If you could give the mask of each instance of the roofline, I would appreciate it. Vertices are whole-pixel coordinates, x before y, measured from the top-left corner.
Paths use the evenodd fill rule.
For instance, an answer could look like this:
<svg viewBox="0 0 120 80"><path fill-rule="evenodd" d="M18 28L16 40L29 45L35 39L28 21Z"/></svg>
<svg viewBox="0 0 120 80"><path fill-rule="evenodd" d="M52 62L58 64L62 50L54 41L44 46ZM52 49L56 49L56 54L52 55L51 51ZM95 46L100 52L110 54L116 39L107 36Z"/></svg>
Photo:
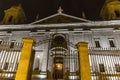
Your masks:
<svg viewBox="0 0 120 80"><path fill-rule="evenodd" d="M7 31L8 30L14 30L12 31L17 30L23 30L38 29L63 29L67 28L65 29L74 28L88 28L92 29L97 28L119 28L120 30L120 20L113 20L111 21L99 21L89 22L85 23L87 22L79 23L68 23L54 24L43 24L33 25L29 24L17 25L0 25L0 30L2 31L3 30Z"/></svg>
<svg viewBox="0 0 120 80"><path fill-rule="evenodd" d="M32 24L36 24L37 23L45 20L53 17L59 15L58 13L47 17L34 22L30 23L32 26Z"/></svg>
<svg viewBox="0 0 120 80"><path fill-rule="evenodd" d="M87 22L91 22L91 21L86 19L77 17L70 15L62 13L61 15L63 15L69 17L80 20Z"/></svg>
<svg viewBox="0 0 120 80"><path fill-rule="evenodd" d="M81 20L87 22L92 22L89 20L85 19L73 16L67 14L61 13L57 13L55 14L54 14L45 18L39 20L31 23L29 24L35 24L39 22L43 21L56 16L58 15L62 15L68 17L72 17L70 18Z"/></svg>

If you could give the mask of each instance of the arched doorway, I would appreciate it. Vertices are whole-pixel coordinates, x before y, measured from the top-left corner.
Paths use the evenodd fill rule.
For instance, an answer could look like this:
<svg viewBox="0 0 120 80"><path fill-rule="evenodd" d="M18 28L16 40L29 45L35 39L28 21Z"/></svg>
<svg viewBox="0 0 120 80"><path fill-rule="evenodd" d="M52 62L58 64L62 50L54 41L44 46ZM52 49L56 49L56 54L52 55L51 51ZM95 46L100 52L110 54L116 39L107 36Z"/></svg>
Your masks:
<svg viewBox="0 0 120 80"><path fill-rule="evenodd" d="M79 71L79 64L78 57L78 53L76 49L76 46L72 44L73 43L69 41L69 36L67 34L57 33L55 34L51 34L51 37L49 43L48 54L47 61L48 59L47 64L47 79L54 79L52 80L61 79L67 80L71 79L69 80L73 79L75 80L79 79L79 75L78 77Z"/></svg>
<svg viewBox="0 0 120 80"><path fill-rule="evenodd" d="M64 58L67 53L68 53L67 42L65 38L65 35L60 34L56 34L52 36L52 39L50 49L50 54L52 57L53 62L52 65L52 78L55 79L63 79L64 77Z"/></svg>

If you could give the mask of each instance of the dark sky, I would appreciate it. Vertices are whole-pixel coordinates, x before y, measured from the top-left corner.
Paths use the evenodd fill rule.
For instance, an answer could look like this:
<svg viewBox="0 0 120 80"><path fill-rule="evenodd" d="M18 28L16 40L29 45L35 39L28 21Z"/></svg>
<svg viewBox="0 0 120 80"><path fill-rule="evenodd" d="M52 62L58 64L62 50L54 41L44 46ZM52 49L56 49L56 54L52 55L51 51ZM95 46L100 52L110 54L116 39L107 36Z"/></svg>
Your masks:
<svg viewBox="0 0 120 80"><path fill-rule="evenodd" d="M4 9L6 9L13 5L17 3L21 3L27 17L28 21L28 23L34 21L37 14L39 14L41 19L42 18L55 14L56 13L57 13L58 6L61 5L61 7L62 7L64 11L63 13L64 13L78 17L81 17L81 14L83 10L86 14L86 17L90 20L97 20L99 19L99 15L100 9L101 9L103 4L104 4L104 0L1 0L0 3L0 19L2 19L4 15Z"/></svg>

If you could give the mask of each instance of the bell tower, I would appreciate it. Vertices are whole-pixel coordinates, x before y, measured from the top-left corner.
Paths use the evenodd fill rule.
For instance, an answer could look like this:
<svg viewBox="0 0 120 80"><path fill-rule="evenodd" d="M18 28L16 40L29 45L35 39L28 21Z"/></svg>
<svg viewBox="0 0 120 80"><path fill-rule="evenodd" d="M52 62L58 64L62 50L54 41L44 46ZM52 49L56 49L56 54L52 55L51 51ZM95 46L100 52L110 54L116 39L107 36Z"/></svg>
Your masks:
<svg viewBox="0 0 120 80"><path fill-rule="evenodd" d="M5 15L1 23L2 24L22 24L26 22L26 17L21 5L22 4L18 4L16 5L15 5L4 11Z"/></svg>
<svg viewBox="0 0 120 80"><path fill-rule="evenodd" d="M120 19L120 1L118 0L106 0L104 6L103 4L103 9L102 7L100 15L103 20L111 20L112 19L113 20Z"/></svg>

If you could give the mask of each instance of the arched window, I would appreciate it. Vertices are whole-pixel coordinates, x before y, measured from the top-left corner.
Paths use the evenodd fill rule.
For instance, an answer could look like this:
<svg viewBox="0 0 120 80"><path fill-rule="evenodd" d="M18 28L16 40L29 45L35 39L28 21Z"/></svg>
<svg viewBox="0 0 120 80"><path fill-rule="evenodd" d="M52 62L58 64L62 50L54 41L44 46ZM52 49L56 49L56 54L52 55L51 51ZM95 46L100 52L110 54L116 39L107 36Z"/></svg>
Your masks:
<svg viewBox="0 0 120 80"><path fill-rule="evenodd" d="M37 57L35 59L35 65L34 70L39 70L40 59L41 58Z"/></svg>
<svg viewBox="0 0 120 80"><path fill-rule="evenodd" d="M10 19L9 17L8 22L12 22L13 16L10 16Z"/></svg>
<svg viewBox="0 0 120 80"><path fill-rule="evenodd" d="M67 43L64 37L60 35L57 36L57 34L53 39L52 41L51 48L56 47L62 47L67 49Z"/></svg>
<svg viewBox="0 0 120 80"><path fill-rule="evenodd" d="M116 10L115 9L115 13L116 17L120 17L120 12Z"/></svg>

